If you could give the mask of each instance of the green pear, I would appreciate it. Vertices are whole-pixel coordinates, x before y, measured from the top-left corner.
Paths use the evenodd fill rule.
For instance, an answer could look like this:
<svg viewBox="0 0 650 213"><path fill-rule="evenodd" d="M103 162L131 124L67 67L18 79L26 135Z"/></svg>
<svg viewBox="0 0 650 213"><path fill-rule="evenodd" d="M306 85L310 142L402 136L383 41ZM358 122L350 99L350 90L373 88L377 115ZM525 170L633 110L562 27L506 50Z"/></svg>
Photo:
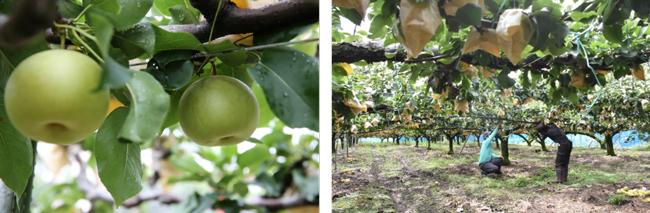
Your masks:
<svg viewBox="0 0 650 213"><path fill-rule="evenodd" d="M248 139L253 133L257 127L260 113L256 97L248 86L236 78L225 76L212 76L195 81L182 95L179 105L178 113L180 124L186 136L193 140L197 144L205 146L224 146L238 144Z"/></svg>
<svg viewBox="0 0 650 213"><path fill-rule="evenodd" d="M7 114L16 129L24 135L32 139L62 145L66 145L82 141L94 133L102 124L108 111L110 95L107 89L95 91L98 87L102 73L101 67L91 58L81 53L70 50L46 50L30 56L20 63L10 75L5 88L5 102Z"/></svg>

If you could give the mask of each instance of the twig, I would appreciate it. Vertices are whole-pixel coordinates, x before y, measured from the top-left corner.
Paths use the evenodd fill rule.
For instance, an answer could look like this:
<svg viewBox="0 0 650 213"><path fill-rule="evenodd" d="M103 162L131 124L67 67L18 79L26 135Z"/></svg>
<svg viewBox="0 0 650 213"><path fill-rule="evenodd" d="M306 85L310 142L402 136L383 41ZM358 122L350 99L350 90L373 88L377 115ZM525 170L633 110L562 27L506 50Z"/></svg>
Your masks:
<svg viewBox="0 0 650 213"><path fill-rule="evenodd" d="M80 191L86 195L86 198L92 201L96 200L100 200L110 204L115 203L110 193L106 190L102 190L98 189L91 185L87 178L86 169L86 164L80 157L79 153L75 153L75 158L80 165L80 170L79 175L77 179L77 185ZM147 191L143 191L134 197L127 200L122 203L122 205L128 208L136 206L146 201L151 200L156 200L160 199L165 204L170 204L177 203L181 201L180 199L170 195L165 194L159 190L151 190Z"/></svg>
<svg viewBox="0 0 650 213"><path fill-rule="evenodd" d="M57 0L21 0L15 2L11 15L6 15L0 14L0 46L19 48L32 40L32 38L38 35L51 26L56 17L57 8L56 6Z"/></svg>
<svg viewBox="0 0 650 213"><path fill-rule="evenodd" d="M292 197L274 198L267 198L257 197L244 200L247 205L265 207L272 212L300 206L311 205L301 193L295 193ZM317 205L319 204L314 204Z"/></svg>
<svg viewBox="0 0 650 213"><path fill-rule="evenodd" d="M219 52L207 53L199 53L190 57L192 59L198 58L202 58L206 56L211 56L224 54L237 52L250 51L275 47L284 46L295 44L312 42L320 40L317 38L314 39L310 39L297 41L287 42L283 42L271 44L255 46L253 47L249 47L233 50ZM147 65L149 63L147 62L140 62L142 63L138 63L130 64L131 68L133 66Z"/></svg>
<svg viewBox="0 0 650 213"><path fill-rule="evenodd" d="M317 41L320 39L318 38L313 38L315 39L310 39L297 41L289 42L283 42L271 44L255 46L253 47L248 47L240 49L227 51L210 53L201 53L193 56L190 58L199 58L207 56L219 55L224 54L237 52L248 51L270 48L282 46L286 46L294 44L305 43Z"/></svg>

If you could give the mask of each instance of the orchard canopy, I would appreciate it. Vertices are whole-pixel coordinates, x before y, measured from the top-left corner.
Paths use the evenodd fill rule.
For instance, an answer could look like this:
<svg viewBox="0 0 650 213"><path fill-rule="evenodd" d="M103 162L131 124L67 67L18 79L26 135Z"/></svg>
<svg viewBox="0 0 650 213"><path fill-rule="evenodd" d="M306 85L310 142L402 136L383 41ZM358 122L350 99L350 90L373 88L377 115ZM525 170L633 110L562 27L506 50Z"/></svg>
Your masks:
<svg viewBox="0 0 650 213"><path fill-rule="evenodd" d="M0 212L111 212L118 208L138 208L127 211L144 212L238 212L243 209L264 212L318 205L318 146L318 0L264 0L258 1L232 0L4 0L0 2L0 120ZM10 92L4 88L23 60L41 51L74 51L101 67L101 77L91 82L73 82L74 76L45 79L45 83L34 86L92 84L94 91L106 91L107 115L96 132L63 146L35 140L18 130L16 122L8 117L9 105L4 98ZM250 95L247 107L238 107L236 101L221 103L222 109L259 109L259 120L248 124L251 136L244 135L237 145L210 147L196 144L182 127L183 111L178 109L182 96L191 84L215 75L234 77L240 81L238 89ZM221 112L222 120L210 120L203 123L216 123L224 128L207 130L194 126L204 132L230 131L239 135L238 129L222 130L238 123L243 113ZM212 118L219 107L205 107L205 118ZM75 63L61 65L54 61L51 67L76 66ZM78 105L88 104L89 100L75 100ZM75 97L59 97L72 103ZM43 79L35 74L34 81Z"/></svg>
<svg viewBox="0 0 650 213"><path fill-rule="evenodd" d="M501 149L507 163L507 141L509 135L520 135L529 145L537 138L534 122L554 123L568 134L579 134L594 138L609 155L615 155L612 138L618 133L632 129L642 141L648 131L650 86L645 79L647 74L650 4L641 0L422 0L360 0L356 1L333 1L332 49L333 137L374 138L422 138L431 139L438 136L445 136L449 139L450 153L454 153L452 140L456 137L477 136L495 127L498 120L505 120L504 130L500 132L503 143Z"/></svg>

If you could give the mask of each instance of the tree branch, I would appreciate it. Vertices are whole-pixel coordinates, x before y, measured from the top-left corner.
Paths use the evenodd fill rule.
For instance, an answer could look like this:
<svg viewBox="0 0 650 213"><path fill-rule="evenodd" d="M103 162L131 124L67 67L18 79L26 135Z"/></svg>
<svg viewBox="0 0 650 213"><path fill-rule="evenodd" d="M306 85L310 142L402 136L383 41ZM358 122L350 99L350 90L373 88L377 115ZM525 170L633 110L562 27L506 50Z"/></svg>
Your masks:
<svg viewBox="0 0 650 213"><path fill-rule="evenodd" d="M392 61L410 63L414 63L426 61L436 61L440 59L448 58L453 56L446 54L441 54L434 51L434 55L426 54L420 54L416 59L406 60L406 54L402 47L398 52L398 46L394 44L387 47L383 47L383 41L379 40L374 40L370 41L364 40L359 41L345 42L332 45L332 63L338 63L343 62L352 63L364 60L369 63L385 61ZM538 70L545 69L549 69L553 66L563 65L579 67L579 68L587 69L587 61L583 58L576 58L569 54L558 56L553 59L545 56L540 58L532 54L528 58L522 59L523 65L514 65L509 61L503 58L497 58L491 61L488 67L495 69L501 69L506 66L513 70L524 68L536 69ZM635 64L639 64L646 63L639 57L633 57L615 56L617 60L626 61ZM478 65L478 62L473 62L474 54L465 54L461 56L461 60L466 63ZM598 64L589 64L596 70L612 70L613 66L605 66ZM386 57L386 53L393 53L396 55L390 59ZM640 55L650 53L647 49L637 54ZM594 62L594 59L589 60Z"/></svg>
<svg viewBox="0 0 650 213"><path fill-rule="evenodd" d="M274 198L266 198L258 197L247 199L245 201L246 205L255 206L265 207L269 211L273 212L285 209L301 206L310 205L310 202L306 200L306 198L300 193L295 193L292 197Z"/></svg>
<svg viewBox="0 0 650 213"><path fill-rule="evenodd" d="M36 36L42 33L45 29L50 27L55 19L57 10L56 4L57 0L23 0L15 2L13 7L12 14L8 15L0 14L0 46L18 48L32 40Z"/></svg>
<svg viewBox="0 0 650 213"><path fill-rule="evenodd" d="M75 154L75 158L80 165L80 170L79 175L77 178L77 183L78 189L86 195L86 198L92 201L97 200L101 200L107 203L111 204L115 203L110 193L106 190L101 190L91 185L87 178L85 163L81 158L79 154ZM171 204L180 202L180 199L170 195L165 194L159 190L151 190L147 191L142 191L137 195L123 202L122 206L129 208L140 205L142 203L149 200L156 200L160 199L165 204Z"/></svg>
<svg viewBox="0 0 650 213"><path fill-rule="evenodd" d="M287 0L255 8L239 8L234 3L229 0L223 0L216 22L212 23L219 4L218 0L192 0L189 2L205 16L206 21L194 24L161 26L161 28L171 32L187 32L195 36L200 42L206 42L219 37L230 34L247 33L257 33L270 31L287 26L297 24L318 22L319 0ZM210 39L210 30L214 24L214 30Z"/></svg>

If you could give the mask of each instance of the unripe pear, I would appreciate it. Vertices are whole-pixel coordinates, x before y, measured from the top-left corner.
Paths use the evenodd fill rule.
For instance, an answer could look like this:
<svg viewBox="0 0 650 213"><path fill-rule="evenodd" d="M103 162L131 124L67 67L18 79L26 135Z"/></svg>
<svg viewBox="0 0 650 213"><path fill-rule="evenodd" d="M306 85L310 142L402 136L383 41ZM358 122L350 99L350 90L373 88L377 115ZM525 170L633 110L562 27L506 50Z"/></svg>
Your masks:
<svg viewBox="0 0 650 213"><path fill-rule="evenodd" d="M93 134L102 124L108 111L110 95L107 89L95 91L98 87L102 73L102 68L91 58L81 53L70 50L46 50L33 55L27 58L18 65L12 73L6 84L4 98L7 114L13 125L20 133L32 139L62 145L66 145L79 142Z"/></svg>
<svg viewBox="0 0 650 213"><path fill-rule="evenodd" d="M212 76L195 81L182 95L179 105L179 118L180 124L187 137L191 139L197 144L205 146L224 146L238 144L248 139L253 133L257 127L259 120L259 108L257 100L254 94L248 86L236 78L225 76Z"/></svg>

